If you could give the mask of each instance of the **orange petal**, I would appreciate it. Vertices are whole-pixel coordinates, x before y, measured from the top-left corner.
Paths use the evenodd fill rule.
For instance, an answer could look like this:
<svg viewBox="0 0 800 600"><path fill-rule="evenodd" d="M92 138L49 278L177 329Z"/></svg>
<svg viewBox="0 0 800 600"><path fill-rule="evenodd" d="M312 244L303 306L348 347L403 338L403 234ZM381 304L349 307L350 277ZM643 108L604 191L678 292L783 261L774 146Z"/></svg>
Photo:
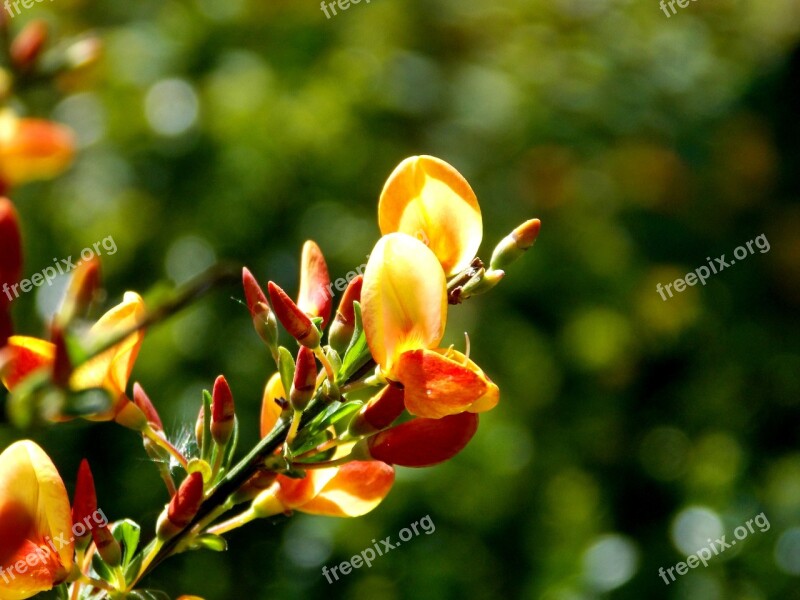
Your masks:
<svg viewBox="0 0 800 600"><path fill-rule="evenodd" d="M111 420L126 402L125 391L127 384L144 337L144 331L138 330L113 347L93 358L77 368L73 374L70 382L72 389L84 389L94 387L105 387L112 395L116 401L113 411L103 415L97 415L93 420ZM100 336L126 330L141 322L145 313L145 307L142 298L134 292L126 292L121 303L106 313L91 329L91 334Z"/></svg>
<svg viewBox="0 0 800 600"><path fill-rule="evenodd" d="M395 473L392 467L380 461L355 461L343 465L322 487L320 491L309 501L295 508L298 511L311 514L339 517L359 517L375 509L388 494L394 482ZM314 471L315 477L320 477L319 471Z"/></svg>
<svg viewBox="0 0 800 600"><path fill-rule="evenodd" d="M485 382L487 386L486 392L471 405L467 410L474 413L486 412L492 409L499 403L500 395L499 387L489 379L480 367L474 362L459 351L452 349L438 349L435 351L466 367L481 377Z"/></svg>
<svg viewBox="0 0 800 600"><path fill-rule="evenodd" d="M269 380L265 387L262 402L260 428L261 438L266 437L274 428L282 412L281 408L275 401L282 398L287 399L281 380L279 373L275 373Z"/></svg>
<svg viewBox="0 0 800 600"><path fill-rule="evenodd" d="M302 252L300 286L297 304L303 311L312 316L323 318L323 328L328 324L332 309L332 298L328 268L321 250L315 242L309 240L304 244Z"/></svg>
<svg viewBox="0 0 800 600"><path fill-rule="evenodd" d="M482 240L482 217L477 198L469 184L455 168L440 159L430 156L414 156L403 161L390 176L381 195L379 205L379 223L382 234L400 231L419 238L431 248L441 263L445 273L449 276L467 267L475 256Z"/></svg>
<svg viewBox="0 0 800 600"><path fill-rule="evenodd" d="M444 356L439 352L428 350L413 350L401 355L396 372L397 379L405 386L405 408L413 415L436 419L468 410L473 404L487 393L488 385L484 377L470 368Z"/></svg>
<svg viewBox="0 0 800 600"><path fill-rule="evenodd" d="M55 354L55 346L50 342L31 337L19 336L13 336L8 339L7 347L13 354L13 358L3 378L3 383L10 392L28 376L38 370L52 366Z"/></svg>
<svg viewBox="0 0 800 600"><path fill-rule="evenodd" d="M440 419L417 418L382 432L370 438L368 444L371 457L392 464L409 467L425 467L434 465L448 460L460 452L474 436L478 426L478 416L468 412L444 417Z"/></svg>
<svg viewBox="0 0 800 600"><path fill-rule="evenodd" d="M394 233L381 237L371 254L365 271L362 292L363 319L367 342L374 358L387 375L391 375L394 362L401 353L410 349L436 347L443 336L447 313L447 295L445 275L434 254L423 244L414 238L402 233Z"/></svg>
<svg viewBox="0 0 800 600"><path fill-rule="evenodd" d="M51 588L66 578L73 562L74 545L71 532L72 524L70 506L65 487L52 461L40 447L31 441L21 441L10 446L0 456L0 566L16 575L0 587L0 598L27 598ZM46 543L48 538L54 540L55 550Z"/></svg>
<svg viewBox="0 0 800 600"><path fill-rule="evenodd" d="M71 165L75 151L75 139L71 130L61 125L41 119L19 119L8 111L0 115L0 177L6 184L15 185L38 179L49 179L58 175Z"/></svg>

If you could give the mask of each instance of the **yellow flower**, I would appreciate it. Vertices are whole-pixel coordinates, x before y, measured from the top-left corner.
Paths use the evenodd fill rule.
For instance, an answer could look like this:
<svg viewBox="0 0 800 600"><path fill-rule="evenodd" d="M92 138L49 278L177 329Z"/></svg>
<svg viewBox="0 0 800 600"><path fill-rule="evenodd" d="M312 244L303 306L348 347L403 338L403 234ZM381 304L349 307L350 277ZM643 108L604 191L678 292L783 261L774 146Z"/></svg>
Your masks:
<svg viewBox="0 0 800 600"><path fill-rule="evenodd" d="M477 198L466 179L453 167L440 159L430 156L414 156L402 161L387 180L379 201L379 224L382 234L401 232L417 238L430 247L441 264L446 276L450 276L466 268L476 255L482 239L482 217Z"/></svg>
<svg viewBox="0 0 800 600"><path fill-rule="evenodd" d="M69 573L73 563L74 545L71 532L72 524L70 506L65 486L51 460L39 446L30 441L22 441L9 446L0 456L0 580L0 600L21 600L50 589L64 580Z"/></svg>
<svg viewBox="0 0 800 600"><path fill-rule="evenodd" d="M90 416L91 420L105 421L114 419L129 401L125 393L128 381L145 334L140 329L116 345L79 366L72 374L69 381L70 388L76 391L98 387L106 388L115 403L107 412ZM55 345L49 341L23 336L12 336L8 341L8 347L13 353L13 359L3 378L4 385L11 391L29 375L40 369L53 366L55 358ZM126 292L122 302L104 315L91 329L90 336L104 336L129 329L141 321L145 312L144 302L140 296L133 292Z"/></svg>
<svg viewBox="0 0 800 600"><path fill-rule="evenodd" d="M6 110L0 113L0 182L6 185L13 186L35 180L53 178L65 171L71 164L75 153L75 140L72 131L66 127L46 120L25 118L19 118L10 111Z"/></svg>
<svg viewBox="0 0 800 600"><path fill-rule="evenodd" d="M403 384L406 409L413 415L431 418L439 418L465 411L480 412L491 409L499 399L499 390L472 361L459 352L438 348L443 336L447 317L447 292L445 275L433 252L415 238L402 233L392 233L381 238L372 252L365 272L362 293L364 330L371 353L386 379Z"/></svg>

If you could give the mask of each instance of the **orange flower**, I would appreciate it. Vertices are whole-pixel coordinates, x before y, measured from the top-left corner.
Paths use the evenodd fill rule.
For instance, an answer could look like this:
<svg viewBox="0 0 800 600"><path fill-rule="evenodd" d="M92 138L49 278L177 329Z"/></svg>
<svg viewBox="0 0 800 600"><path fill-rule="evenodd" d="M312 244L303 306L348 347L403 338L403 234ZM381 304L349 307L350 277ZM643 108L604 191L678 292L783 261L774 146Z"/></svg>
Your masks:
<svg viewBox="0 0 800 600"><path fill-rule="evenodd" d="M304 479L296 479L279 475L274 485L259 496L253 503L254 510L262 517L274 515L293 510L310 514L339 517L359 517L375 509L388 494L394 482L395 475L393 467L379 461L353 461L342 466L308 471Z"/></svg>
<svg viewBox="0 0 800 600"><path fill-rule="evenodd" d="M0 456L0 580L0 600L21 600L51 589L66 578L73 564L74 544L71 533L72 521L69 501L64 484L51 460L39 446L30 441L22 441L9 446Z"/></svg>
<svg viewBox="0 0 800 600"><path fill-rule="evenodd" d="M269 380L265 387L263 395L260 425L261 438L265 437L272 431L279 419L283 409L278 404L277 400L287 398L286 394L283 387L279 373L275 373Z"/></svg>
<svg viewBox="0 0 800 600"><path fill-rule="evenodd" d="M3 184L13 186L39 179L50 179L60 174L71 165L75 151L75 139L71 130L61 125L46 120L23 118L19 118L10 111L5 111L0 116L0 180Z"/></svg>
<svg viewBox="0 0 800 600"><path fill-rule="evenodd" d="M499 399L499 390L472 361L459 352L437 348L443 336L447 314L447 295L445 275L433 252L415 238L402 233L385 235L377 244L371 255L365 273L362 294L364 327L367 341L373 357L388 380L404 385L405 405L410 414L430 418L439 418L465 411L480 412L491 409Z"/></svg>
<svg viewBox="0 0 800 600"><path fill-rule="evenodd" d="M92 416L91 420L104 421L114 419L129 402L125 392L130 375L145 333L141 330L134 333L113 347L79 366L71 375L68 386L75 391L99 387L105 388L115 401L110 411ZM31 337L13 336L8 341L8 346L13 353L13 361L3 377L3 384L12 392L29 374L44 368L53 368L56 351L54 343ZM109 335L116 331L124 331L140 322L146 310L142 298L134 292L126 292L122 302L108 312L91 328L90 335L95 336Z"/></svg>
<svg viewBox="0 0 800 600"><path fill-rule="evenodd" d="M430 156L414 156L402 161L387 180L379 201L379 224L382 234L402 232L418 238L429 246L440 262L447 276L451 276L467 267L476 255L482 239L482 217L477 198L469 184L455 168L440 159Z"/></svg>

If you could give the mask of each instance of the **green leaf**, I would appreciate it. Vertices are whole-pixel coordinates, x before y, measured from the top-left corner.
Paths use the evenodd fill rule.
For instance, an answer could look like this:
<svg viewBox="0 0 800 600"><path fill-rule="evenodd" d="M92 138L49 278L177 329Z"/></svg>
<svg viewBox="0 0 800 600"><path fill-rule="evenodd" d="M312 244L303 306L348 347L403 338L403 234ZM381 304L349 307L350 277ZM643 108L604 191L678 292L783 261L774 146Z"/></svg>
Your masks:
<svg viewBox="0 0 800 600"><path fill-rule="evenodd" d="M169 595L164 592L157 590L137 590L130 592L126 597L138 600L170 600Z"/></svg>
<svg viewBox="0 0 800 600"><path fill-rule="evenodd" d="M122 562L123 566L127 566L135 555L140 541L141 527L133 521L127 519L118 522L113 526L112 533L115 539L120 543L122 550Z"/></svg>
<svg viewBox="0 0 800 600"><path fill-rule="evenodd" d="M61 584L55 588L58 600L69 600L69 592L68 588L66 584Z"/></svg>
<svg viewBox="0 0 800 600"><path fill-rule="evenodd" d="M234 416L234 426L232 435L225 449L225 453L223 459L223 465L226 470L230 468L238 442L239 436L239 427L238 418Z"/></svg>
<svg viewBox="0 0 800 600"><path fill-rule="evenodd" d="M211 410L213 398L211 394L208 390L204 390L202 396L204 420L202 441L200 450L201 452L201 458L204 460L209 461L211 457L212 441L210 430L211 418Z"/></svg>
<svg viewBox="0 0 800 600"><path fill-rule="evenodd" d="M294 376L295 368L295 364L294 359L289 350L282 346L279 349L279 371L285 394L289 394L290 392Z"/></svg>
<svg viewBox="0 0 800 600"><path fill-rule="evenodd" d="M293 455L299 455L311 450L316 447L325 442L332 439L333 435L328 431L324 430L313 433L309 429L305 429L297 438L292 446L292 451Z"/></svg>
<svg viewBox="0 0 800 600"><path fill-rule="evenodd" d="M115 578L111 568L103 560L99 553L95 553L92 558L92 568L95 574L98 578L108 582L115 582Z"/></svg>
<svg viewBox="0 0 800 600"><path fill-rule="evenodd" d="M361 308L359 302L354 302L355 322L355 328L353 337L349 346L345 353L341 368L337 376L337 384L342 384L346 382L361 368L371 360L371 354L366 339L365 333L363 327Z"/></svg>
<svg viewBox="0 0 800 600"><path fill-rule="evenodd" d="M228 547L227 541L219 535L211 534L203 534L196 537L191 546L194 549L206 549L217 552L222 552L227 551Z"/></svg>
<svg viewBox="0 0 800 600"><path fill-rule="evenodd" d="M144 557L144 553L139 553L133 558L124 570L125 578L126 582L130 587L136 580L140 572Z"/></svg>

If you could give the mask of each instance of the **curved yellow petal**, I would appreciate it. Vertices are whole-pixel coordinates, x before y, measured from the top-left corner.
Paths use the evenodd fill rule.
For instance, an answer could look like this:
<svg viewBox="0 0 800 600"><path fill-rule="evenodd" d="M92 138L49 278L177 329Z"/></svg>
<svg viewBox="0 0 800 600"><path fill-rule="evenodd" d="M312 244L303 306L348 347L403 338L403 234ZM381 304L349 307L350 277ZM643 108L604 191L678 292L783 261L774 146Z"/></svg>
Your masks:
<svg viewBox="0 0 800 600"><path fill-rule="evenodd" d="M0 566L5 574L0 590L0 600L16 600L30 597L51 588L65 579L73 563L74 545L71 532L72 524L70 505L65 487L53 463L44 451L33 442L25 440L11 445L0 456ZM53 540L52 547L47 541Z"/></svg>
<svg viewBox="0 0 800 600"><path fill-rule="evenodd" d="M261 438L265 437L272 431L282 412L281 408L276 402L276 400L282 398L286 399L287 397L283 387L279 373L275 373L266 384L263 395L260 423L260 428Z"/></svg>
<svg viewBox="0 0 800 600"><path fill-rule="evenodd" d="M446 274L450 276L467 267L477 253L482 239L482 216L476 195L466 180L454 167L442 160L431 156L414 156L402 161L387 180L379 201L379 225L382 233L403 232L418 238L431 248L441 263Z"/></svg>
<svg viewBox="0 0 800 600"><path fill-rule="evenodd" d="M126 401L125 390L144 337L144 330L138 330L113 347L88 361L76 369L69 383L73 389L84 389L94 387L105 387L115 399L115 406L108 414L98 415L93 419L100 420L108 420L113 418ZM92 335L104 335L126 330L141 322L145 314L145 307L142 298L134 292L126 292L121 303L107 312L91 329Z"/></svg>
<svg viewBox="0 0 800 600"><path fill-rule="evenodd" d="M334 476L329 478L314 497L300 506L294 508L299 511L310 514L339 517L360 517L377 507L388 494L394 482L395 474L393 467L379 461L354 461L339 467Z"/></svg>
<svg viewBox="0 0 800 600"><path fill-rule="evenodd" d="M398 355L407 350L417 348L435 348L441 341L446 323L447 309L447 285L444 272L431 250L411 236L401 233L395 233L382 236L370 256L365 272L361 298L366 338L373 357L389 377Z"/></svg>

